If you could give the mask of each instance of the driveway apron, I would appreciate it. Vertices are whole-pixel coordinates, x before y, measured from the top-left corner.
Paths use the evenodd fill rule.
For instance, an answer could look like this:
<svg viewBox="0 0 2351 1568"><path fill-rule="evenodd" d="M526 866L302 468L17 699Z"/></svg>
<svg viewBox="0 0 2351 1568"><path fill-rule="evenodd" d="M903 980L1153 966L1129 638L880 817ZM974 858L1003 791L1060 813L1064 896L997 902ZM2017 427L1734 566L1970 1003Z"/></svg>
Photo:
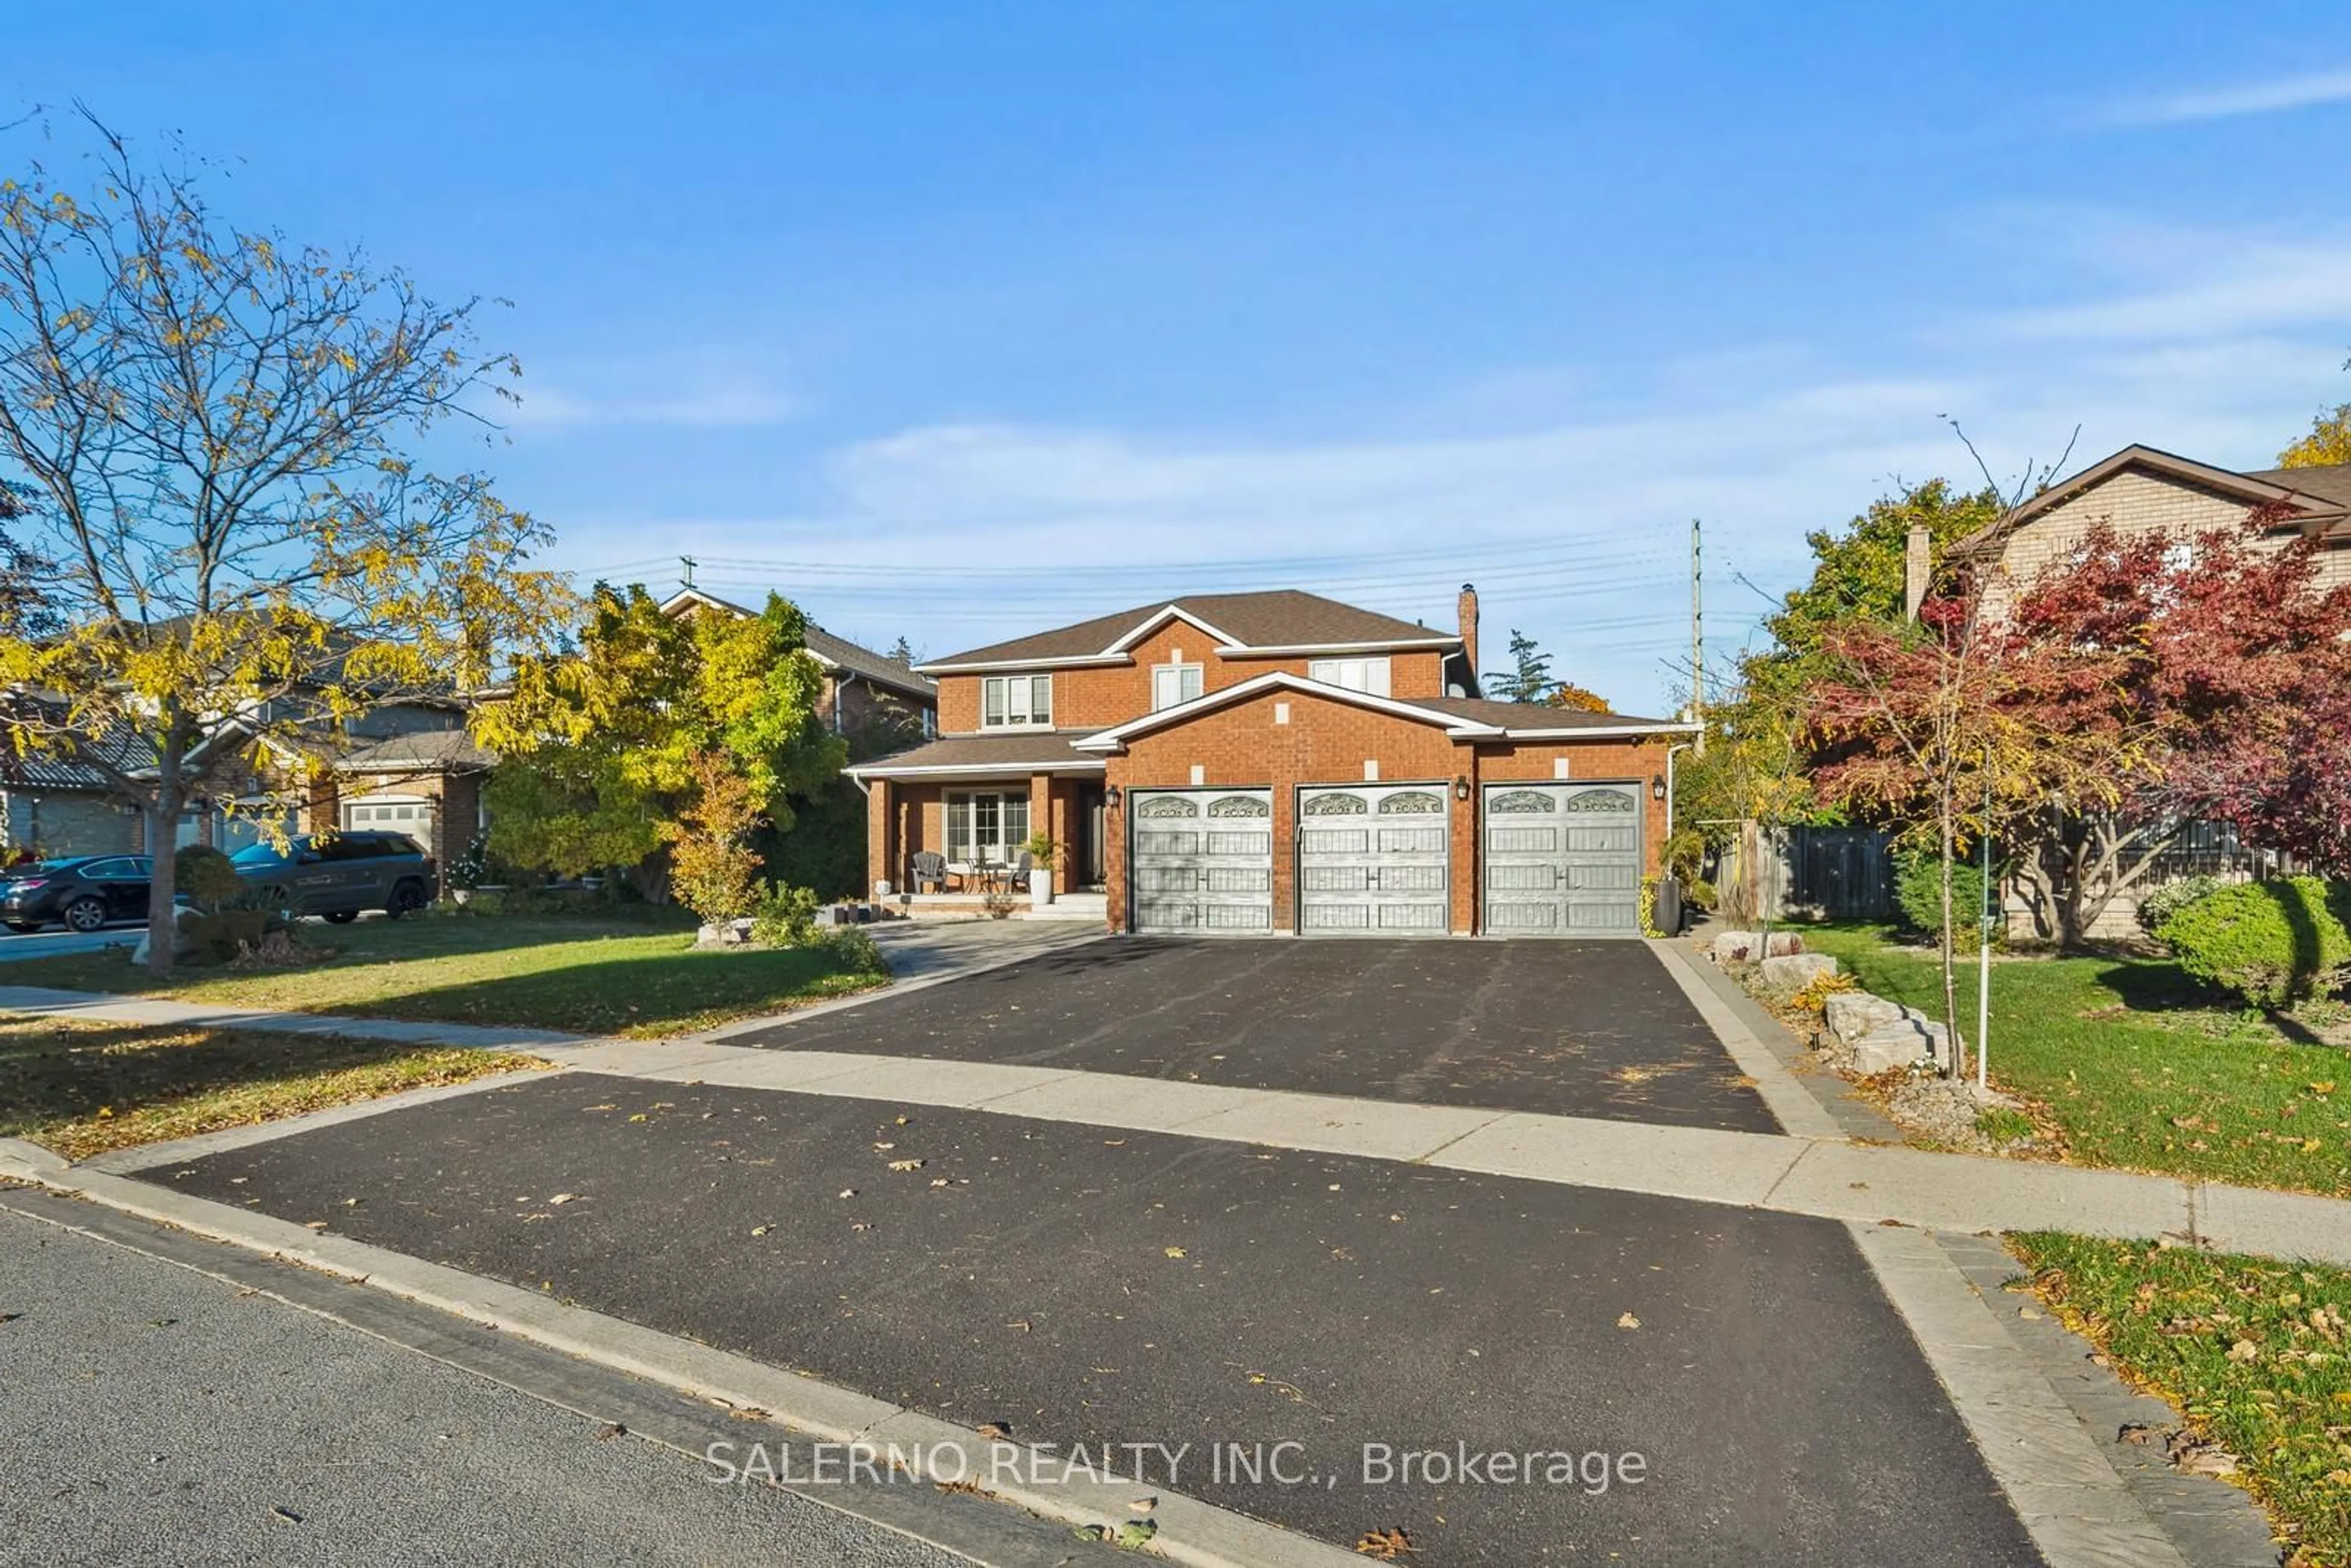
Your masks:
<svg viewBox="0 0 2351 1568"><path fill-rule="evenodd" d="M1348 1546L1367 1531L1404 1530L1424 1565L1639 1562L2022 1563L2039 1560L1903 1327L1837 1224L1708 1205L1019 1117L571 1073L266 1142L152 1173L158 1183L465 1269L977 1427L995 1421L1022 1442L1074 1445L1156 1483ZM1463 1459L1499 1453L1573 1456L1573 1480L1498 1480L1489 1457L1465 1480ZM1150 950L1110 944L1123 965L1150 965Z"/></svg>
<svg viewBox="0 0 2351 1568"><path fill-rule="evenodd" d="M1628 941L1178 940L1124 938L1088 944L943 986L726 1037L730 1044L1019 1063L1212 1083L1754 1132L1782 1130L1647 946Z"/></svg>

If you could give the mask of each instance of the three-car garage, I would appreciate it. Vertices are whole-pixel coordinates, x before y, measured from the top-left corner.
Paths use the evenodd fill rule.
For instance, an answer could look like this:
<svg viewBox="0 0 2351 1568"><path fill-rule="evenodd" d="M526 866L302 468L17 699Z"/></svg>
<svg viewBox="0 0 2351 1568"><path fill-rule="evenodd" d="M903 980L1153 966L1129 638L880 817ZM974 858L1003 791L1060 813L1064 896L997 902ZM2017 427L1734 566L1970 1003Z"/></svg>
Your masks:
<svg viewBox="0 0 2351 1568"><path fill-rule="evenodd" d="M1263 935L1281 928L1310 936L1444 936L1455 931L1456 812L1469 810L1468 793L1479 808L1474 850L1480 932L1503 937L1638 936L1644 834L1644 792L1630 781L1489 783L1478 793L1437 781L1296 786L1290 792L1288 843L1277 843L1275 790L1270 788L1134 789L1126 797L1133 929L1142 933ZM1278 859L1295 870L1292 877L1278 876Z"/></svg>

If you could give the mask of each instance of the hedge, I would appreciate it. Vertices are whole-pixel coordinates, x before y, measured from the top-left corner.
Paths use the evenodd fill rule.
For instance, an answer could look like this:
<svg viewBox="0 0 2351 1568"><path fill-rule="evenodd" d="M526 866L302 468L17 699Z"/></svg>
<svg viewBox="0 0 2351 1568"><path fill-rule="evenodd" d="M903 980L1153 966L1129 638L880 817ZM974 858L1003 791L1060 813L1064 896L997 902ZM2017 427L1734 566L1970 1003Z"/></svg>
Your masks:
<svg viewBox="0 0 2351 1568"><path fill-rule="evenodd" d="M2351 883L2332 883L2310 875L2221 886L2176 910L2156 932L2189 974L2234 992L2252 1006L2279 1007L2335 990L2351 976Z"/></svg>

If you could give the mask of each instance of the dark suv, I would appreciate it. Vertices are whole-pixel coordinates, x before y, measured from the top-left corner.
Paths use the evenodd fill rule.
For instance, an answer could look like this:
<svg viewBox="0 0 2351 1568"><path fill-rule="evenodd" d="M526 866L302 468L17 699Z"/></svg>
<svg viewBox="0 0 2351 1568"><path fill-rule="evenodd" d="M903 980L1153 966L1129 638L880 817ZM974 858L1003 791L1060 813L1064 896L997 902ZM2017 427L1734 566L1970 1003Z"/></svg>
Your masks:
<svg viewBox="0 0 2351 1568"><path fill-rule="evenodd" d="M143 856L116 855L58 858L0 873L0 918L12 931L29 935L53 920L62 922L70 931L92 934L110 922L144 917L148 912L152 863Z"/></svg>
<svg viewBox="0 0 2351 1568"><path fill-rule="evenodd" d="M394 919L423 908L430 902L435 867L413 840L398 833L358 831L317 837L304 835L292 838L283 852L266 841L239 850L231 860L247 887L277 894L291 915L319 915L334 923L348 923L366 909L381 909Z"/></svg>

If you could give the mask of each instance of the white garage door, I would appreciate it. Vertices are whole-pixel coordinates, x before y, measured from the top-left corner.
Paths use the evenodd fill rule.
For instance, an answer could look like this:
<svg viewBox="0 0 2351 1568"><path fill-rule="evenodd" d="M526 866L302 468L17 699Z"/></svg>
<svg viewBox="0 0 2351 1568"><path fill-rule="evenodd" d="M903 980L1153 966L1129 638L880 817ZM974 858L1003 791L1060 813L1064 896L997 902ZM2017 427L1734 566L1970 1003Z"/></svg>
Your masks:
<svg viewBox="0 0 2351 1568"><path fill-rule="evenodd" d="M1638 936L1642 809L1638 786L1622 784L1489 785L1485 794L1483 855L1486 932L1495 935Z"/></svg>
<svg viewBox="0 0 2351 1568"><path fill-rule="evenodd" d="M1301 934L1444 935L1449 928L1449 796L1446 785L1374 785L1301 789L1300 796L1298 876Z"/></svg>
<svg viewBox="0 0 2351 1568"><path fill-rule="evenodd" d="M1128 790L1131 853L1129 862L1134 929L1140 932L1265 933L1270 931L1272 854L1270 789Z"/></svg>

